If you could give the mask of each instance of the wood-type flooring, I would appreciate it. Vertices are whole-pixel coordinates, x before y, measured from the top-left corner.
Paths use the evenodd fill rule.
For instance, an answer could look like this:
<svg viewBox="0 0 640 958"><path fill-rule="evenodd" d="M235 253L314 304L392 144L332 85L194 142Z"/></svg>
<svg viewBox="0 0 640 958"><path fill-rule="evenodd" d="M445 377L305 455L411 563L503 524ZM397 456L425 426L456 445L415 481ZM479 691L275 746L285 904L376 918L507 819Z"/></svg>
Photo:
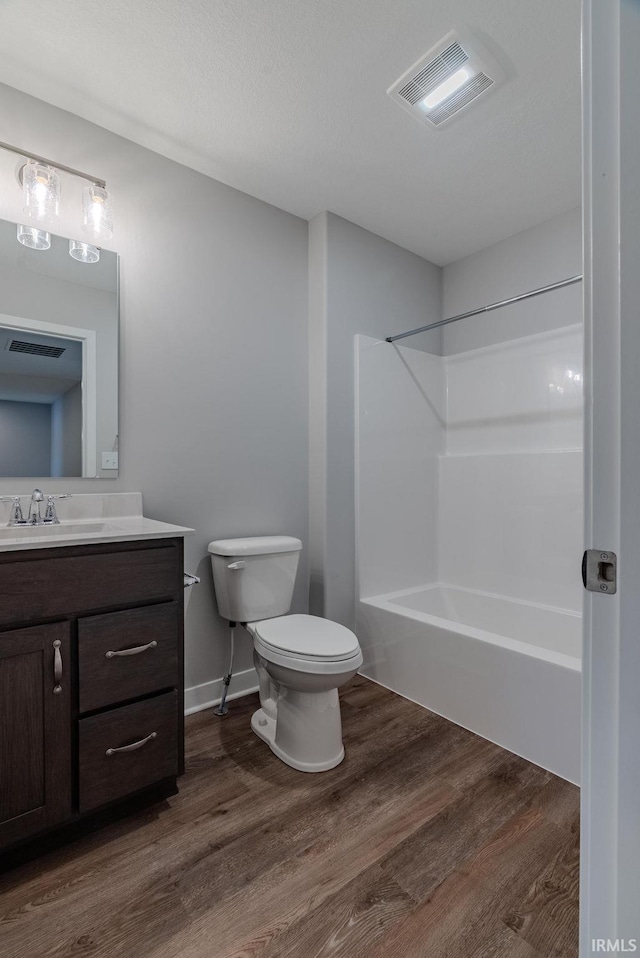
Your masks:
<svg viewBox="0 0 640 958"><path fill-rule="evenodd" d="M256 695L232 702L228 716L220 720L209 709L187 720L187 770L178 795L0 875L0 955L4 958L524 958L576 958L578 951L578 790L562 780L359 676L341 691L346 760L336 769L315 776L294 771L279 761L248 727Z"/></svg>

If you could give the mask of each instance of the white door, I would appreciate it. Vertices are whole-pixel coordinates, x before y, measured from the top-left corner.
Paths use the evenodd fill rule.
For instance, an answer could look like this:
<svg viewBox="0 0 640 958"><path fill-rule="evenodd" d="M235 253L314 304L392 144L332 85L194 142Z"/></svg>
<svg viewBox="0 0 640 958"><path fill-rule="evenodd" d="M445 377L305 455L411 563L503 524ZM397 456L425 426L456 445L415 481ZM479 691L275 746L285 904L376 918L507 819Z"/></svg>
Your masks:
<svg viewBox="0 0 640 958"><path fill-rule="evenodd" d="M584 725L582 820L581 958L603 952L640 953L640 0L583 0L584 132L586 464L586 547L615 552L618 558L618 590L615 595L585 592Z"/></svg>

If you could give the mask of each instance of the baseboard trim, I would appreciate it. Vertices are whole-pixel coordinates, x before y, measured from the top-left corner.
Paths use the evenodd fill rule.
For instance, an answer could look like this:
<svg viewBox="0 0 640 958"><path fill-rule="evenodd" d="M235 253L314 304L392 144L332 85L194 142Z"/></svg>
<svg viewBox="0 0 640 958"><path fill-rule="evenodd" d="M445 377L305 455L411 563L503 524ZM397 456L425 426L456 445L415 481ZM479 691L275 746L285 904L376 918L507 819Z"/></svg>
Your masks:
<svg viewBox="0 0 640 958"><path fill-rule="evenodd" d="M217 705L221 701L223 692L223 677L200 685L185 689L185 716ZM249 694L258 691L258 680L256 670L252 668L241 672L233 674L227 699L229 701Z"/></svg>

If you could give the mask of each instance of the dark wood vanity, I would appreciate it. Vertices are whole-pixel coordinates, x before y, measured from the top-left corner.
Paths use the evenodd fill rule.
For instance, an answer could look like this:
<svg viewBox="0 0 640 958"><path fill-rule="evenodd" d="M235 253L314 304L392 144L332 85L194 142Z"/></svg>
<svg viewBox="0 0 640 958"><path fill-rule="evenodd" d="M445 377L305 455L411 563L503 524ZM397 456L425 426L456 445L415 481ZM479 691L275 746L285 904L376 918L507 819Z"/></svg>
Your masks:
<svg viewBox="0 0 640 958"><path fill-rule="evenodd" d="M176 793L176 780L183 770L183 538L157 539L0 552L0 864L25 843L63 827L89 821L99 813L121 811L123 801Z"/></svg>

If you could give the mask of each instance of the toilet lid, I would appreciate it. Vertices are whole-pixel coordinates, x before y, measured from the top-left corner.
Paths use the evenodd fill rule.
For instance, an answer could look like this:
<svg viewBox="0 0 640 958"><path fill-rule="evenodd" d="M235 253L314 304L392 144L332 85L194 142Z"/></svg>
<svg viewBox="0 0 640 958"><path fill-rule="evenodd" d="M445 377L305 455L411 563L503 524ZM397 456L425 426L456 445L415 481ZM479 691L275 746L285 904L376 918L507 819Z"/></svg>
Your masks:
<svg viewBox="0 0 640 958"><path fill-rule="evenodd" d="M354 633L340 624L315 616L300 614L294 614L261 621L253 624L256 634L264 644L287 654L311 658L339 659L351 657L359 651L359 643Z"/></svg>

